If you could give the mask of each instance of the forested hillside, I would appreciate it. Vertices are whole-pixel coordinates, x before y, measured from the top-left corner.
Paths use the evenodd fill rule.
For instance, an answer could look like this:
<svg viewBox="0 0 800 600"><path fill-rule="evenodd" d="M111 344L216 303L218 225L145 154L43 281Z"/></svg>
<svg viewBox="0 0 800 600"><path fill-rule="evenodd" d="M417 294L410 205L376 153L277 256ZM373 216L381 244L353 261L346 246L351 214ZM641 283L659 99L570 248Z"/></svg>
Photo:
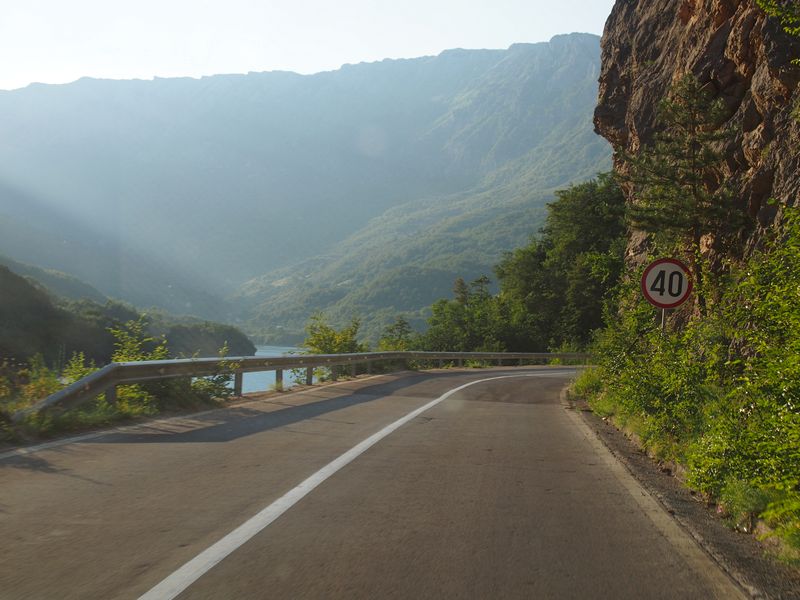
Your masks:
<svg viewBox="0 0 800 600"><path fill-rule="evenodd" d="M275 327L299 331L311 311L324 309L334 322L343 324L355 315L363 316L366 335L376 341L380 329L401 313L417 324L427 317L426 307L449 291L455 277L474 278L490 271L505 252L525 243L543 223L546 203L553 199L555 190L571 182L587 180L610 166L607 150L592 131L586 110L595 102L596 86L592 48L593 36L575 35L556 38L549 44L512 46L506 56L456 97L454 106L436 122L430 136L448 136L443 151L459 164L469 164L473 174L486 173L464 192L417 197L385 211L321 255L252 280L243 285L235 300L250 313L250 330L277 333ZM471 155L486 142L487 154L478 160Z"/></svg>
<svg viewBox="0 0 800 600"><path fill-rule="evenodd" d="M554 189L608 167L608 144L593 135L590 117L599 69L599 38L573 33L542 44L518 44L506 50L451 50L434 57L354 65L308 77L286 72L145 81L108 81L84 79L69 85L39 85L0 94L0 252L15 260L76 275L104 294L145 307L158 306L174 312L245 322L258 331L301 324L316 308L343 317L357 307L377 312L418 311L439 294L427 282L451 280L460 273L479 273L536 230L542 205ZM418 271L424 283L410 284Z"/></svg>
<svg viewBox="0 0 800 600"><path fill-rule="evenodd" d="M172 357L213 356L226 344L230 353L238 355L253 355L256 349L246 336L234 327L185 317L181 318L157 312L145 316L130 306L101 297L92 297L92 287L60 273L45 271L8 261L8 267L0 262L0 372L15 364L24 364L37 355L48 365L61 369L74 354L82 354L88 360L100 365L111 362L117 340L111 330L123 328L128 322L141 322L145 333L157 340L164 339L167 355ZM66 291L66 295L58 296L54 290ZM32 274L23 277L20 272Z"/></svg>

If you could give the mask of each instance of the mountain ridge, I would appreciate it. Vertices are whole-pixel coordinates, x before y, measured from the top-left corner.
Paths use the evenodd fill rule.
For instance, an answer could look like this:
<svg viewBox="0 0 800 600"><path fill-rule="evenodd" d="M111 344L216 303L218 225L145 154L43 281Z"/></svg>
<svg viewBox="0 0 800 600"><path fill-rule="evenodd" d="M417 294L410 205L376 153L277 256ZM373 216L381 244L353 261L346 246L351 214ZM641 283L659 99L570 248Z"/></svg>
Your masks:
<svg viewBox="0 0 800 600"><path fill-rule="evenodd" d="M0 229L11 234L24 223L27 235L0 236L0 254L79 276L108 296L202 317L257 324L254 315L241 312L237 289L248 281L352 248L383 219L420 204L432 210L416 214L457 240L479 231L467 215L447 217L450 202L485 216L490 200L501 214L506 206L532 204L508 217L493 216L492 235L505 236L500 221L527 221L504 239L476 244L473 255L495 248L472 268L488 268L497 255L537 230L535 214L547 199L541 191L553 189L608 163L607 145L591 133L590 117L599 69L599 36L572 33L535 44L516 44L506 50L449 50L437 56L364 63L311 76L282 72L144 81L83 80L60 86L36 86L0 95ZM41 208L36 213L13 201L15 188ZM65 227L47 211L59 210L78 225ZM308 313L325 306L307 305Z"/></svg>

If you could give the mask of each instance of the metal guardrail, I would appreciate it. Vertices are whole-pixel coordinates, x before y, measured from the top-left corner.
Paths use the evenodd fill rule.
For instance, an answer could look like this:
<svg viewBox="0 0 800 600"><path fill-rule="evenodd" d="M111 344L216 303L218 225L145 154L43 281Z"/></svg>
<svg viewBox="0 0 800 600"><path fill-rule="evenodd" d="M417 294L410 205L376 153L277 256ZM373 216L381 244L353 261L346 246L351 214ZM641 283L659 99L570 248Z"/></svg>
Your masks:
<svg viewBox="0 0 800 600"><path fill-rule="evenodd" d="M200 377L225 373L234 375L234 393L241 396L243 374L251 372L276 371L276 384L282 384L284 369L306 369L306 383L311 385L314 368L351 365L354 375L356 365L367 364L369 369L374 362L393 361L421 361L437 363L441 366L446 362L455 362L460 366L466 361L498 361L498 363L516 361L520 364L540 360L551 360L588 361L590 355L586 353L527 353L435 352L384 352L372 353L321 355L298 355L267 357L254 357L208 358L112 363L56 392L32 406L14 413L12 420L18 421L27 415L53 409L68 410L92 399L103 392L111 403L116 400L116 386L154 380L183 377Z"/></svg>

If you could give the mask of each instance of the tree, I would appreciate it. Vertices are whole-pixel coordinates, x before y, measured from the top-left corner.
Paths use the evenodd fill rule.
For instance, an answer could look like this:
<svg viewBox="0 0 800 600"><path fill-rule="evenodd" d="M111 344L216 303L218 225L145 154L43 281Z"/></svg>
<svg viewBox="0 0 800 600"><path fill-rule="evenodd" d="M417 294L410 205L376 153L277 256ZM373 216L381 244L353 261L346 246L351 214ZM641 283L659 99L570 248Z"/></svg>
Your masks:
<svg viewBox="0 0 800 600"><path fill-rule="evenodd" d="M637 154L622 156L629 166L629 174L624 177L633 185L635 200L629 211L629 219L634 228L655 235L657 245L666 250L686 251L694 275L700 312L705 314L706 302L702 262L701 243L704 236L712 233L721 240L731 237L745 225L746 212L736 205L722 169L723 157L718 147L732 136L732 132L722 127L727 117L727 109L721 100L714 100L693 75L687 74L675 84L659 108L658 121L662 129L655 136L654 143Z"/></svg>
<svg viewBox="0 0 800 600"><path fill-rule="evenodd" d="M169 359L169 354L166 339L146 335L147 321L145 316L141 316L136 320L132 320L119 327L110 327L109 330L115 339L114 344L115 349L112 358L112 362L122 362L164 360Z"/></svg>
<svg viewBox="0 0 800 600"><path fill-rule="evenodd" d="M368 352L367 346L358 342L357 338L360 326L360 320L356 318L352 319L349 325L337 330L329 324L322 313L317 313L311 317L306 326L306 337L303 344L311 354L342 354ZM343 367L330 367L330 375L335 379L342 371ZM323 368L322 373L328 370Z"/></svg>
<svg viewBox="0 0 800 600"><path fill-rule="evenodd" d="M421 339L421 344L426 350L467 352L474 351L504 351L506 347L503 339L508 320L498 299L492 295L489 289L491 282L487 276L482 276L468 284L459 285L457 280L454 289L455 300L440 299L431 306L431 316L428 320L428 329Z"/></svg>
<svg viewBox="0 0 800 600"><path fill-rule="evenodd" d="M466 305L468 301L469 295L469 289L463 278L460 277L455 280L453 288L453 292L455 301L462 305Z"/></svg>
<svg viewBox="0 0 800 600"><path fill-rule="evenodd" d="M548 216L539 238L507 255L495 269L501 284L500 299L509 313L510 325L507 329L506 343L509 349L521 351L543 351L565 345L583 347L589 342L593 330L601 327L604 304L609 290L615 285L622 270L625 241L625 199L614 177L607 172L592 180L556 192L557 199L548 206Z"/></svg>
<svg viewBox="0 0 800 600"><path fill-rule="evenodd" d="M337 354L365 352L368 348L363 344L359 343L357 339L360 323L359 319L353 319L349 325L338 331L329 324L322 313L318 313L312 316L306 327L306 338L303 345L313 354Z"/></svg>
<svg viewBox="0 0 800 600"><path fill-rule="evenodd" d="M414 344L414 333L408 321L403 316L398 316L393 324L389 325L384 329L379 342L378 347L380 351L406 351L411 350Z"/></svg>

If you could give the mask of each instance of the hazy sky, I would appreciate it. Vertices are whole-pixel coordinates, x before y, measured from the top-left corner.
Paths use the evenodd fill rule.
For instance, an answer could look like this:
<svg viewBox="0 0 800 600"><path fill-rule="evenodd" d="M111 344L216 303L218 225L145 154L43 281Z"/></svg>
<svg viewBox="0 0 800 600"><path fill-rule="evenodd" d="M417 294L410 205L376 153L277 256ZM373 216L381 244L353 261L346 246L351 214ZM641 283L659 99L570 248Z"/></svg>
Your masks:
<svg viewBox="0 0 800 600"><path fill-rule="evenodd" d="M105 78L146 78L285 70L309 73L333 69L347 63L436 54L447 48L504 48L513 43L546 41L556 34L577 31L600 34L614 0L329 0L325 2L318 0L0 0L0 89L14 89L32 82L64 83L86 76Z"/></svg>

